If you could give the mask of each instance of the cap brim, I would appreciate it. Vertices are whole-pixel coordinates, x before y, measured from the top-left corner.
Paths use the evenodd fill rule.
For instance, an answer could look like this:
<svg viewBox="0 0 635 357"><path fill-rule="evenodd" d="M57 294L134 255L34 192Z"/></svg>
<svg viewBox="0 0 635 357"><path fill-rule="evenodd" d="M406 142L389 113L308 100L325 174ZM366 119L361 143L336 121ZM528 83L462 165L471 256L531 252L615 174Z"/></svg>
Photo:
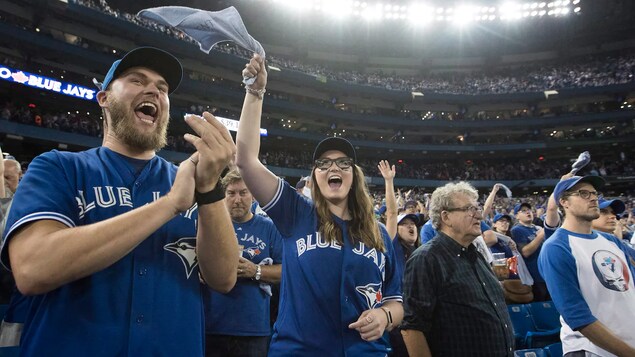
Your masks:
<svg viewBox="0 0 635 357"><path fill-rule="evenodd" d="M110 84L123 73L130 68L139 67L149 68L162 76L168 84L169 88L168 93L174 92L178 87L181 81L183 72L182 66L178 59L171 54L158 48L150 47L141 47L132 50L123 57L114 72Z"/></svg>
<svg viewBox="0 0 635 357"><path fill-rule="evenodd" d="M625 203L618 199L614 199L612 200L607 200L603 202L599 205L601 209L604 209L608 207L611 207L613 211L616 215L619 215L623 213L626 209Z"/></svg>
<svg viewBox="0 0 635 357"><path fill-rule="evenodd" d="M403 215L400 215L398 218L398 222L396 223L400 224L404 219L409 218L416 224L417 224L419 219L418 219L417 215L413 214L407 214Z"/></svg>
<svg viewBox="0 0 635 357"><path fill-rule="evenodd" d="M341 138L334 137L330 137L323 140L317 145L313 155L313 161L318 159L326 152L330 150L335 150L343 152L346 155L351 158L356 162L356 153L354 148L348 140Z"/></svg>

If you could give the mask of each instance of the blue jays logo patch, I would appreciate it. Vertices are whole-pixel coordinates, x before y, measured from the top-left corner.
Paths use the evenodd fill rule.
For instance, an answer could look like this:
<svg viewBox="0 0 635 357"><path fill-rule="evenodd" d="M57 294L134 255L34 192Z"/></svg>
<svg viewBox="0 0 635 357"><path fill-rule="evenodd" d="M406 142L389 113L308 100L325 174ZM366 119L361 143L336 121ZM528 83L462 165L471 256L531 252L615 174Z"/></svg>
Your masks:
<svg viewBox="0 0 635 357"><path fill-rule="evenodd" d="M623 292L629 289L630 276L628 266L616 255L612 252L604 250L597 250L592 257L592 263L594 272L599 281L605 288L616 291Z"/></svg>
<svg viewBox="0 0 635 357"><path fill-rule="evenodd" d="M186 237L178 240L178 241L167 244L164 247L164 249L177 255L185 267L186 275L188 279L198 264L196 252L196 237Z"/></svg>
<svg viewBox="0 0 635 357"><path fill-rule="evenodd" d="M364 296L368 305L369 309L375 308L379 304L380 304L382 300L381 283L371 283L364 286L357 286L356 288L357 292Z"/></svg>

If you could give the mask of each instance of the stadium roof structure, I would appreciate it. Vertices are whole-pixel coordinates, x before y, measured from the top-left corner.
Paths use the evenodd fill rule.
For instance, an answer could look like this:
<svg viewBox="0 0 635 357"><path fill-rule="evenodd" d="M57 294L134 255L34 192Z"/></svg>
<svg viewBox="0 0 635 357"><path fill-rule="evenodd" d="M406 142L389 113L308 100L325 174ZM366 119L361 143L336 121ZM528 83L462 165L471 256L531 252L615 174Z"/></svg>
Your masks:
<svg viewBox="0 0 635 357"><path fill-rule="evenodd" d="M108 0L111 6L130 13L149 7L172 5L186 6L214 11L233 6L238 9L250 33L265 44L292 48L300 56L310 50L324 50L332 52L374 56L409 57L431 57L495 55L562 49L567 47L596 46L604 43L631 39L635 24L631 19L635 14L635 2L627 0L555 0L549 1L513 0L494 1L490 0L404 1L353 0L347 1L317 0L167 0L149 1Z"/></svg>

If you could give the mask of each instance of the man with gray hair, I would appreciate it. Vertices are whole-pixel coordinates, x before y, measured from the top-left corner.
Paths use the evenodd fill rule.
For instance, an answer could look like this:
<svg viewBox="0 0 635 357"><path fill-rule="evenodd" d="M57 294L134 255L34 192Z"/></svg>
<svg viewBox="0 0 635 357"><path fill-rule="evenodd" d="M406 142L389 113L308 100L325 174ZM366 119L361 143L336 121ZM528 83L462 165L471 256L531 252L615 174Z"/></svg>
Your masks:
<svg viewBox="0 0 635 357"><path fill-rule="evenodd" d="M467 181L447 184L433 191L429 213L433 224L438 232L437 236L414 252L406 265L403 284L405 316L401 326L406 346L411 356L513 356L514 336L502 289L490 267L472 243L481 232L482 208L477 204L478 192Z"/></svg>

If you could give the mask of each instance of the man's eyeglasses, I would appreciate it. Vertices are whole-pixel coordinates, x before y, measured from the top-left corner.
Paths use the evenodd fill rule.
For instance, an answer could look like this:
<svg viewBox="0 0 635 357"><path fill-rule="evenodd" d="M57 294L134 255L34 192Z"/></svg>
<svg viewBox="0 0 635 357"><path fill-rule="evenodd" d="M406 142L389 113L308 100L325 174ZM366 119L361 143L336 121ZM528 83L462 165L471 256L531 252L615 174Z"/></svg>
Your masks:
<svg viewBox="0 0 635 357"><path fill-rule="evenodd" d="M344 157L336 159L327 159L329 158L315 160L315 167L322 170L326 170L330 168L334 162L340 169L349 169L354 163L353 158Z"/></svg>
<svg viewBox="0 0 635 357"><path fill-rule="evenodd" d="M577 195L584 199L588 199L592 196L596 197L594 198L599 198L600 195L603 195L599 192L595 191L591 191L580 189L581 190L574 191L570 191L569 190L568 195Z"/></svg>
<svg viewBox="0 0 635 357"><path fill-rule="evenodd" d="M450 212L459 211L463 212L467 212L472 216L476 215L477 212L482 214L483 210L483 208L479 206L475 206L471 205L470 206L454 208L449 208L445 209L445 211Z"/></svg>

